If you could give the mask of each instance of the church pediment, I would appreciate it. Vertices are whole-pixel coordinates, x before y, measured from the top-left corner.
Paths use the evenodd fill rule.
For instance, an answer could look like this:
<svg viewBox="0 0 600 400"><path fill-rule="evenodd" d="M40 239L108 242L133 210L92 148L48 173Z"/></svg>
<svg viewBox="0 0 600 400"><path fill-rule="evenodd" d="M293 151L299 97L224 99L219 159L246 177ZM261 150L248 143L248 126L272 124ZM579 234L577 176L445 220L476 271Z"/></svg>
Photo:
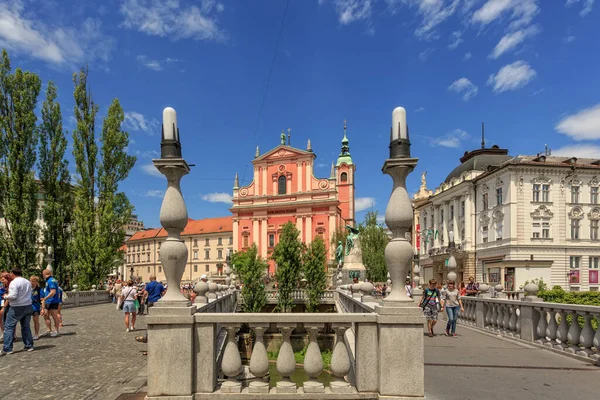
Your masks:
<svg viewBox="0 0 600 400"><path fill-rule="evenodd" d="M310 156L315 157L314 153L307 151L302 150L285 145L280 145L266 153L256 158L252 161L254 165L255 164L260 162L269 161L287 158Z"/></svg>

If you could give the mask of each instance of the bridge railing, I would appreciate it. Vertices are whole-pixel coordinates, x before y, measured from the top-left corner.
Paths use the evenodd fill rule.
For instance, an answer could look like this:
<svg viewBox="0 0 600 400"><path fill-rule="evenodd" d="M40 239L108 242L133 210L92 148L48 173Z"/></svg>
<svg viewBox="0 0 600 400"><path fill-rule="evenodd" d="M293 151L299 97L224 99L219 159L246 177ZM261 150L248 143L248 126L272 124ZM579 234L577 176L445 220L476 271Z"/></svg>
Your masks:
<svg viewBox="0 0 600 400"><path fill-rule="evenodd" d="M557 350L587 358L594 362L600 360L600 307L595 306L549 303L538 301L517 300L495 299L476 297L462 297L465 312L459 312L459 322L482 329L489 330L502 335L518 338L529 342L539 344Z"/></svg>
<svg viewBox="0 0 600 400"><path fill-rule="evenodd" d="M110 294L108 290L93 290L89 291L72 291L66 292L67 297L63 302L63 308L69 308L90 305L107 303L111 302Z"/></svg>

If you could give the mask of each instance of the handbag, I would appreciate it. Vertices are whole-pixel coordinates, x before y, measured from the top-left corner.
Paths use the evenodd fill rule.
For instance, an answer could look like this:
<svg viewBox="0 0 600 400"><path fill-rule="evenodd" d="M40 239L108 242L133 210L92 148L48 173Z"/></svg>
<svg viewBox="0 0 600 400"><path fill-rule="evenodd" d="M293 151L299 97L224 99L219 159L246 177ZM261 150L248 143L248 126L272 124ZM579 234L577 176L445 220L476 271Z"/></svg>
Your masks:
<svg viewBox="0 0 600 400"><path fill-rule="evenodd" d="M136 298L135 302L135 306L136 310L139 310L140 306L139 300Z"/></svg>
<svg viewBox="0 0 600 400"><path fill-rule="evenodd" d="M424 309L429 301L433 296L435 293L435 289L430 295L421 302L420 307Z"/></svg>
<svg viewBox="0 0 600 400"><path fill-rule="evenodd" d="M122 301L119 305L119 310L123 310L124 306L124 301Z"/></svg>

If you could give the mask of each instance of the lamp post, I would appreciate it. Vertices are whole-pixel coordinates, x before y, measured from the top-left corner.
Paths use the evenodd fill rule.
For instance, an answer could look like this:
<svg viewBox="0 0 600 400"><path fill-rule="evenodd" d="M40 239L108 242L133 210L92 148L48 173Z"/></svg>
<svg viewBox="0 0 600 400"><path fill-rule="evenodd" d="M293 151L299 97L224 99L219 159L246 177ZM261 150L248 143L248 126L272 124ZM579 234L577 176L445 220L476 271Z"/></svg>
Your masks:
<svg viewBox="0 0 600 400"><path fill-rule="evenodd" d="M160 260L163 267L169 289L160 301L174 305L189 306L190 303L179 290L182 277L185 269L188 253L188 249L181 237L181 233L188 223L188 215L186 205L181 192L180 183L182 177L190 172L190 167L182 157L179 130L177 126L177 119L175 109L168 107L163 110L163 121L161 143L161 158L152 160L155 166L161 174L165 175L167 182L167 187L160 212L160 222L167 232L167 238L161 247Z"/></svg>
<svg viewBox="0 0 600 400"><path fill-rule="evenodd" d="M448 280L456 281L457 276L454 271L457 266L456 260L454 256L455 247L454 236L454 232L449 230L449 245L448 247L450 255L447 266L448 270L447 279Z"/></svg>
<svg viewBox="0 0 600 400"><path fill-rule="evenodd" d="M413 219L413 208L406 187L406 177L417 165L418 159L411 158L409 135L405 108L397 107L392 114L392 124L390 142L390 158L385 161L382 172L391 176L393 181L393 187L386 211L385 220L387 227L392 231L392 239L387 245L385 249L386 264L393 284L391 292L384 300L388 306L408 306L413 304L413 300L407 295L402 284L405 280L409 271L414 252L412 246L406 236L412 225Z"/></svg>

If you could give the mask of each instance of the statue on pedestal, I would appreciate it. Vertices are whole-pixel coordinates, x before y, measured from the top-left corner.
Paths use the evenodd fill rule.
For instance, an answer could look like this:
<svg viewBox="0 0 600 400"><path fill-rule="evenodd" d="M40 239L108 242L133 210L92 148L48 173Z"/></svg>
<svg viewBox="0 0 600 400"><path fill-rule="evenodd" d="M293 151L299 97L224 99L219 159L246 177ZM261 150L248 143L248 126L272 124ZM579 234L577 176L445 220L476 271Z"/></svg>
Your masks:
<svg viewBox="0 0 600 400"><path fill-rule="evenodd" d="M344 258L342 241L338 241L338 245L336 249L335 254L336 262L339 269L343 263L343 258Z"/></svg>
<svg viewBox="0 0 600 400"><path fill-rule="evenodd" d="M344 228L348 230L348 235L346 239L346 255L349 255L352 250L354 247L355 240L359 237L359 230L348 225Z"/></svg>

